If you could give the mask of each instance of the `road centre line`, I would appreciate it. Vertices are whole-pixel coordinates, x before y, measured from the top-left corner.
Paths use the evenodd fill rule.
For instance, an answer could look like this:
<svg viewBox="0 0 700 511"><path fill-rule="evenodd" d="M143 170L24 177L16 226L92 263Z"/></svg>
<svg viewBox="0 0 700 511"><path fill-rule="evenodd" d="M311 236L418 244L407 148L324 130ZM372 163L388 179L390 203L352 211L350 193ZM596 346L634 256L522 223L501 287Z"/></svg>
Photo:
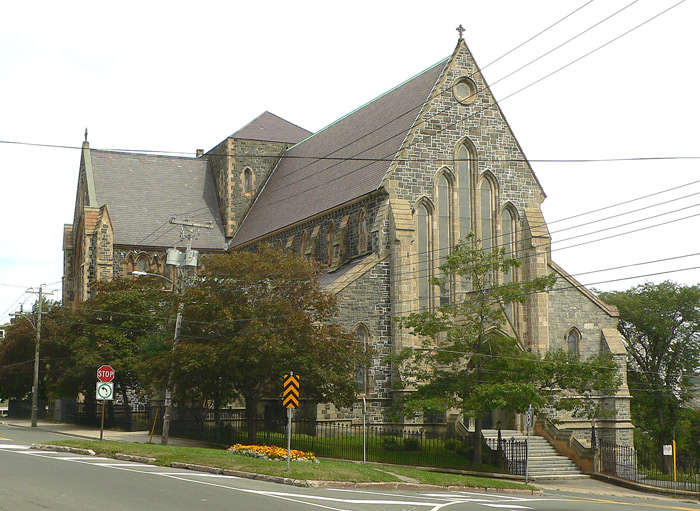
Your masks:
<svg viewBox="0 0 700 511"><path fill-rule="evenodd" d="M603 503L630 506L644 507L668 510L679 511L696 511L699 509L696 507L690 508L686 507L662 505L653 504L645 503L633 503L623 502L614 500L604 499L588 498L586 499L567 499L567 500L575 502Z"/></svg>

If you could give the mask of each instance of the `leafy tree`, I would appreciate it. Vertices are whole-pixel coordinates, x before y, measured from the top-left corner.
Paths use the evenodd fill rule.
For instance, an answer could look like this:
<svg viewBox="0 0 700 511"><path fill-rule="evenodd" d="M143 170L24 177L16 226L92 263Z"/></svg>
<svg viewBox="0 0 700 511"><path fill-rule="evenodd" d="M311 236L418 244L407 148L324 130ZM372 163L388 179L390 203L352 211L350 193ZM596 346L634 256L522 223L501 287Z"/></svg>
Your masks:
<svg viewBox="0 0 700 511"><path fill-rule="evenodd" d="M626 291L601 293L602 299L617 306L620 312L619 330L625 338L628 355L629 387L633 396L632 405L633 420L636 426L647 432L659 446L671 441L681 418L680 409L688 400L690 393L695 387L689 380L700 369L700 286L682 286L669 281L658 284L648 283L634 287Z"/></svg>
<svg viewBox="0 0 700 511"><path fill-rule="evenodd" d="M31 395L32 390L36 339L36 314L29 313L15 317L15 321L8 329L6 337L0 345L0 399L24 399ZM61 350L58 340L65 329L65 324L61 321L62 311L54 302L46 301L43 306L39 374L39 399L46 399L51 391L46 385L47 375L55 370L56 364L67 357L66 353Z"/></svg>
<svg viewBox="0 0 700 511"><path fill-rule="evenodd" d="M66 359L59 361L53 366L52 385L57 395L74 396L81 392L89 397L93 396L97 368L103 364L110 364L115 370L115 390L123 395L125 404L129 405L129 395L127 390L142 390L148 368L142 362L165 348L165 340L172 337L172 326L168 324L168 318L173 318L173 294L163 290L163 281L153 278L136 280L121 278L106 282L94 283L95 296L79 305L73 313L64 317L64 321L68 326L60 340L62 349L71 355Z"/></svg>
<svg viewBox="0 0 700 511"><path fill-rule="evenodd" d="M564 352L548 353L542 357L538 354L525 352L519 340L505 333L505 307L514 303L524 303L528 294L546 291L555 283L554 274L521 282L497 277L510 274L519 264L519 260L506 256L504 249L484 250L470 237L455 248L440 268L441 277L432 279L433 284L441 286L448 282L460 281L467 290L460 299L430 310L410 314L397 320L399 326L422 338L422 347L416 350L406 349L397 357L403 384L414 391L406 393L402 404L405 414L458 407L463 415L475 418L475 438L481 439L481 418L494 409L523 413L531 403L536 412L552 407L569 410L575 414L594 414L599 412L585 396L592 397L598 391L613 392L619 385L612 357L599 356L580 363ZM473 463L481 464L481 443L476 441Z"/></svg>
<svg viewBox="0 0 700 511"><path fill-rule="evenodd" d="M320 289L317 278L320 272L320 267L293 254L280 252L264 245L258 252L238 252L205 258L205 267L199 277L189 282L185 296L184 320L180 343L175 353L178 378L178 395L211 400L217 407L237 397L245 399L249 441L255 442L258 405L263 396L281 396L283 376L291 371L300 376L302 397L331 402L339 406L351 405L358 390L354 380L355 367L366 362L366 355L360 345L351 338L335 320L337 313L336 298Z"/></svg>

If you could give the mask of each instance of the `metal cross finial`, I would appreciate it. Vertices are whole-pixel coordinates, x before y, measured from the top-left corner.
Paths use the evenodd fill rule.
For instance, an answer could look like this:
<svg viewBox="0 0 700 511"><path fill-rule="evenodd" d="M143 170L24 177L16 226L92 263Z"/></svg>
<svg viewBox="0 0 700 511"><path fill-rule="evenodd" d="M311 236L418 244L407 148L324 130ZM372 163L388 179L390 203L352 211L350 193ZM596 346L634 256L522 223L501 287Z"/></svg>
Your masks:
<svg viewBox="0 0 700 511"><path fill-rule="evenodd" d="M462 40L463 38L463 34L465 31L465 30L461 23L459 26L456 30L458 31L459 35L459 40Z"/></svg>

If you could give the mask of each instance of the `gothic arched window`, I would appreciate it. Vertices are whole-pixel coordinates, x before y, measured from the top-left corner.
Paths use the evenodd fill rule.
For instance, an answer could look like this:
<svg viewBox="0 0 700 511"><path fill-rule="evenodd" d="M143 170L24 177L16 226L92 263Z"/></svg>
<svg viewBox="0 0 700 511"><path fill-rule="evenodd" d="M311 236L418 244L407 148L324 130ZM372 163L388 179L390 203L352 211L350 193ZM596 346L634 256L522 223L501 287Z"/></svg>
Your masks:
<svg viewBox="0 0 700 511"><path fill-rule="evenodd" d="M567 350L571 356L577 359L580 357L580 351L581 335L578 329L572 328L568 333L566 337L566 344Z"/></svg>
<svg viewBox="0 0 700 511"><path fill-rule="evenodd" d="M328 245L328 265L331 266L334 260L333 255L335 239L335 223L331 220L328 225L328 233L327 237Z"/></svg>
<svg viewBox="0 0 700 511"><path fill-rule="evenodd" d="M494 197L493 188L488 178L483 178L480 187L480 235L483 250L490 251L494 245L494 224L493 220L494 202Z"/></svg>
<svg viewBox="0 0 700 511"><path fill-rule="evenodd" d="M148 264L146 256L140 256L137 262L137 270L141 272L147 272L147 268Z"/></svg>
<svg viewBox="0 0 700 511"><path fill-rule="evenodd" d="M307 259L307 255L306 255L308 244L308 235L306 231L303 231L301 238L300 253L300 254L303 259Z"/></svg>
<svg viewBox="0 0 700 511"><path fill-rule="evenodd" d="M361 209L358 214L358 244L357 246L358 254L362 254L367 251L368 243L368 226L367 217L364 209Z"/></svg>
<svg viewBox="0 0 700 511"><path fill-rule="evenodd" d="M452 215L451 185L445 174L441 174L437 180L436 193L437 215L437 235L438 241L437 245L438 251L437 256L438 266L442 265L446 262L453 244L451 235ZM449 303L450 297L450 286L448 280L440 286L440 305Z"/></svg>
<svg viewBox="0 0 700 511"><path fill-rule="evenodd" d="M417 272L418 292L419 306L420 310L426 310L430 308L430 284L429 284L431 261L431 245L430 241L431 229L431 213L426 204L422 203L417 206Z"/></svg>
<svg viewBox="0 0 700 511"><path fill-rule="evenodd" d="M461 144L457 151L457 159L456 166L457 180L459 187L459 194L458 198L459 204L459 241L463 241L472 230L472 200L471 169L475 167L472 161L472 156L466 144Z"/></svg>
<svg viewBox="0 0 700 511"><path fill-rule="evenodd" d="M503 210L501 218L501 244L506 258L511 258L516 256L515 218L509 207ZM511 267L508 271L503 274L503 283L508 284L516 280L515 271L515 267ZM514 315L515 303L510 303L505 306L505 313L508 320L513 324L514 320Z"/></svg>
<svg viewBox="0 0 700 511"><path fill-rule="evenodd" d="M252 192L252 182L253 178L251 169L247 167L244 171L244 193L248 194Z"/></svg>

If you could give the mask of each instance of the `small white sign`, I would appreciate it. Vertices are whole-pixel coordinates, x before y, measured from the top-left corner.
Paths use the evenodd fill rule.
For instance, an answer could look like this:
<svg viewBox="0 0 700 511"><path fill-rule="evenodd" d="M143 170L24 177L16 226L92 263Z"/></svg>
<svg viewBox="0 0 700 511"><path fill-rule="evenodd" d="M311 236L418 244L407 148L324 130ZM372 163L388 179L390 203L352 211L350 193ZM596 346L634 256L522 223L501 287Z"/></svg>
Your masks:
<svg viewBox="0 0 700 511"><path fill-rule="evenodd" d="M96 400L113 400L113 382L96 382Z"/></svg>
<svg viewBox="0 0 700 511"><path fill-rule="evenodd" d="M671 445L663 445L663 455L666 456L672 456L673 454L673 446Z"/></svg>
<svg viewBox="0 0 700 511"><path fill-rule="evenodd" d="M529 409L526 413L526 426L531 428L534 424L534 413L532 409Z"/></svg>

